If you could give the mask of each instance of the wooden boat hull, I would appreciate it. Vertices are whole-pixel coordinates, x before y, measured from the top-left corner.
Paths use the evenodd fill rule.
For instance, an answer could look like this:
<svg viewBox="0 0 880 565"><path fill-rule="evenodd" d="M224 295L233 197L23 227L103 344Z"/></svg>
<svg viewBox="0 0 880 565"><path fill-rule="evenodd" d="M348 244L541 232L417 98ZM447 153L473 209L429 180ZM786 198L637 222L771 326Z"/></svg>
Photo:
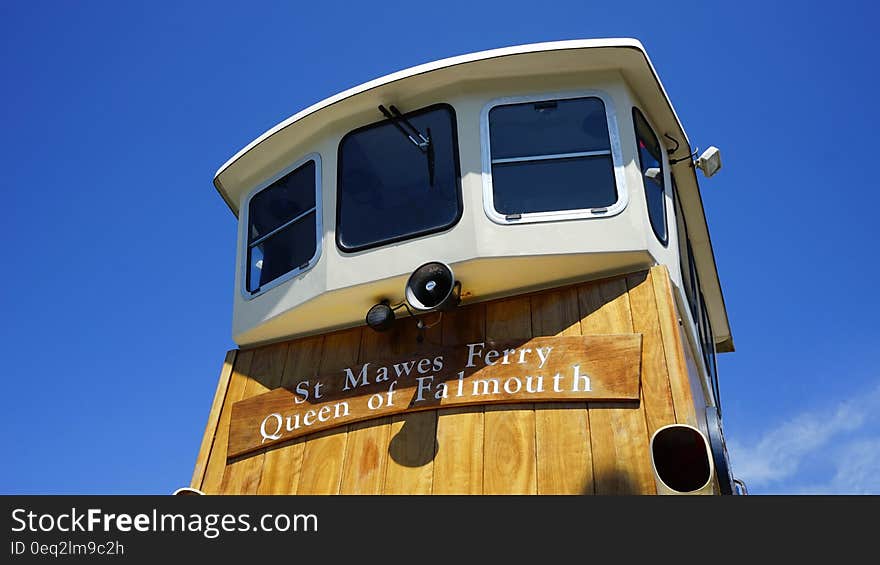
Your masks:
<svg viewBox="0 0 880 565"><path fill-rule="evenodd" d="M423 409L344 424L229 457L230 429L235 424L232 405L282 387L292 388L302 377L329 373L372 360L404 355L414 345L418 331L412 319L399 320L393 329L381 334L363 326L254 348L230 351L226 358L190 486L207 494L656 494L658 490L652 465L650 439L657 430L674 423L689 425L706 434L706 397L689 344L684 338L667 268L658 266L646 271L461 307L444 315L440 324L425 331L422 347L452 347L479 341L527 339L544 336L596 336L612 334L641 335L638 400L492 403Z"/></svg>

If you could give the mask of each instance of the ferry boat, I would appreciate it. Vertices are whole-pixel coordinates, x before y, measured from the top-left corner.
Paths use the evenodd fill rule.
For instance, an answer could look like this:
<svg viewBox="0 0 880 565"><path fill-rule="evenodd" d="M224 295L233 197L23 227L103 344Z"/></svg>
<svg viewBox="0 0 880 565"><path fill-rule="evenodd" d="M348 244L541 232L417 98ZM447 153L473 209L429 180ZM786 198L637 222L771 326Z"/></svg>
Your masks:
<svg viewBox="0 0 880 565"><path fill-rule="evenodd" d="M745 486L734 477L726 450L715 356L735 350L698 184L721 169L720 152L712 146L701 154L691 143L643 46L635 39L590 39L513 46L454 57L403 70L339 93L299 112L257 137L218 169L213 186L238 220L232 335L237 347L226 354L188 493L208 494L745 494Z"/></svg>

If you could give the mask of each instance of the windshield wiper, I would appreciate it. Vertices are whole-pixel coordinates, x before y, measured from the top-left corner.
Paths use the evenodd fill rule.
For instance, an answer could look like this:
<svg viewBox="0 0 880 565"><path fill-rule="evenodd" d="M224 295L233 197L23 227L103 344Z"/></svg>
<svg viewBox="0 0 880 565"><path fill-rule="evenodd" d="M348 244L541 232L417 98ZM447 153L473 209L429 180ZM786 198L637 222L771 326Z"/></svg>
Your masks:
<svg viewBox="0 0 880 565"><path fill-rule="evenodd" d="M434 186L434 180L435 158L430 128L427 128L426 135L422 134L416 127L412 125L394 105L391 105L386 109L382 104L377 107L383 115L426 156L427 162L430 186Z"/></svg>

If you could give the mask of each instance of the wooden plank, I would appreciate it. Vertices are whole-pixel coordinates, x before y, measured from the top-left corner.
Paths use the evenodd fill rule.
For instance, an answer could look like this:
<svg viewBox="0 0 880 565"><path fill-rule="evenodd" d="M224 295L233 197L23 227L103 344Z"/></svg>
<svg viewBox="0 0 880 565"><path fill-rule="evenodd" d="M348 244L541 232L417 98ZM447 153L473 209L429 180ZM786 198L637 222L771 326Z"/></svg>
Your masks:
<svg viewBox="0 0 880 565"><path fill-rule="evenodd" d="M387 494L432 494L433 478L433 461L437 448L436 432L437 424L437 410L394 416L390 430L391 436L388 461L383 492Z"/></svg>
<svg viewBox="0 0 880 565"><path fill-rule="evenodd" d="M434 458L434 471L432 493L440 495L473 494L483 494L484 407L479 406L437 410L437 452Z"/></svg>
<svg viewBox="0 0 880 565"><path fill-rule="evenodd" d="M572 494L593 493L593 475L587 403L555 403L550 405L535 405L537 480L537 494ZM531 300L532 331L535 336L576 336L581 334L577 290L572 287L557 292L532 295Z"/></svg>
<svg viewBox="0 0 880 565"><path fill-rule="evenodd" d="M390 437L390 416L353 424L349 427L340 492L344 494L380 494L384 483ZM403 332L406 327L415 323L410 319L399 319L390 330L381 333L368 329L362 330L359 363L389 357L396 346L400 347L405 336Z"/></svg>
<svg viewBox="0 0 880 565"><path fill-rule="evenodd" d="M562 290L549 293L545 292L537 294L531 296L531 320L533 336L581 336L581 332L577 290L575 287L569 287Z"/></svg>
<svg viewBox="0 0 880 565"><path fill-rule="evenodd" d="M285 342L256 349L249 371L243 399L253 397L267 392L279 386L283 373L289 345ZM228 462L221 485L220 491L224 494L256 494L262 472L265 449L243 458Z"/></svg>
<svg viewBox="0 0 880 565"><path fill-rule="evenodd" d="M662 339L651 273L650 271L627 276L627 284L634 331L643 335L641 378L642 392L649 438L661 427L675 423L675 416L667 371L666 357Z"/></svg>
<svg viewBox="0 0 880 565"><path fill-rule="evenodd" d="M594 488L589 414L585 403L560 403L545 406L535 405L536 428L537 494L593 494Z"/></svg>
<svg viewBox="0 0 880 565"><path fill-rule="evenodd" d="M676 422L690 425L696 427L698 423L694 401L691 391L684 350L684 342L680 324L678 311L668 270L666 266L660 265L652 269L652 279L668 373L675 412Z"/></svg>
<svg viewBox="0 0 880 565"><path fill-rule="evenodd" d="M242 399L244 394L253 357L253 350L245 350L239 352L236 357L234 368L232 373L218 424L213 447L208 462L201 490L207 494L214 494L219 492L227 463L227 448L232 404Z"/></svg>
<svg viewBox="0 0 880 565"><path fill-rule="evenodd" d="M309 437L305 445L303 455L302 470L297 487L297 494L337 494L340 488L348 430L347 426L338 429L321 432ZM357 362L360 345L362 328L355 328L325 335L324 344L319 372L329 372L353 365Z"/></svg>
<svg viewBox="0 0 880 565"><path fill-rule="evenodd" d="M581 320L581 328L583 335L615 333L629 333L633 331L632 320L629 302L628 291L625 279L619 277L585 284L578 287L579 313Z"/></svg>
<svg viewBox="0 0 880 565"><path fill-rule="evenodd" d="M390 431L390 439L383 490L384 494L431 494L433 489L434 457L437 451L437 410L424 412L392 416ZM423 318L427 324L435 324L419 333L413 319L406 321L398 346L391 348L395 354L403 353L417 336L421 333L421 348L430 349L442 345L442 318L438 318L435 313Z"/></svg>
<svg viewBox="0 0 880 565"><path fill-rule="evenodd" d="M236 355L239 350L235 349L227 351L221 370L216 390L208 416L206 425L190 485L194 489L201 489L215 437L223 406L232 373Z"/></svg>
<svg viewBox="0 0 880 565"><path fill-rule="evenodd" d="M646 423L643 403L589 403L591 448L593 463L595 493L603 495L610 494L651 494L656 493L651 466ZM580 286L578 292L582 333L587 334L633 331L628 291L625 279L615 278Z"/></svg>
<svg viewBox="0 0 880 565"><path fill-rule="evenodd" d="M484 409L480 406L470 408L441 409L437 411L436 437L437 446L433 464L434 469L432 490L433 494L483 494L483 485ZM459 308L452 312L445 314L442 323L442 343L448 346L479 341L485 338L486 307L483 303L471 306Z"/></svg>
<svg viewBox="0 0 880 565"><path fill-rule="evenodd" d="M535 421L534 403L506 405L493 405L484 407L484 451L483 488L484 494L536 494L537 488ZM530 300L527 296L488 303L486 309L486 340L528 339L532 336Z"/></svg>
<svg viewBox="0 0 880 565"><path fill-rule="evenodd" d="M381 490L384 483L388 457L388 448L390 441L390 416L349 425L340 494L381 494Z"/></svg>
<svg viewBox="0 0 880 565"><path fill-rule="evenodd" d="M301 473L305 441L301 439L283 444L266 452L257 494L277 494L284 495L296 493ZM320 364L324 340L323 336L315 336L301 339L290 343L288 353L280 386L292 386L303 377L315 375Z"/></svg>
<svg viewBox="0 0 880 565"><path fill-rule="evenodd" d="M251 489L256 490L259 480L263 459L263 450L243 457L228 459L219 490L219 494L252 494ZM253 396L260 385L254 380L249 378L245 384L243 399ZM259 355L255 351L255 362Z"/></svg>

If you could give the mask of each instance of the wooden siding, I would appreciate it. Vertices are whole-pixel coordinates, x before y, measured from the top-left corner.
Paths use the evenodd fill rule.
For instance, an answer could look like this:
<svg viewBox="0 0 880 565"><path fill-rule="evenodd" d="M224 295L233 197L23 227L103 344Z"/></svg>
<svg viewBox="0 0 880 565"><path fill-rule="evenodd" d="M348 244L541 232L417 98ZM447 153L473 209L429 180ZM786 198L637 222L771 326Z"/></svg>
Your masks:
<svg viewBox="0 0 880 565"><path fill-rule="evenodd" d="M379 357L405 352L416 341L415 321L403 318L386 334L360 327L227 354L191 485L211 494L656 494L649 453L649 438L658 427L675 422L699 426L703 409L701 387L688 365L667 269L659 265L649 271L463 307L443 316L442 323L425 331L425 343L457 345L473 341L636 332L643 335L640 401L624 402L528 403L441 409L379 418L313 434L231 460L226 457L231 404L307 376L336 370Z"/></svg>

